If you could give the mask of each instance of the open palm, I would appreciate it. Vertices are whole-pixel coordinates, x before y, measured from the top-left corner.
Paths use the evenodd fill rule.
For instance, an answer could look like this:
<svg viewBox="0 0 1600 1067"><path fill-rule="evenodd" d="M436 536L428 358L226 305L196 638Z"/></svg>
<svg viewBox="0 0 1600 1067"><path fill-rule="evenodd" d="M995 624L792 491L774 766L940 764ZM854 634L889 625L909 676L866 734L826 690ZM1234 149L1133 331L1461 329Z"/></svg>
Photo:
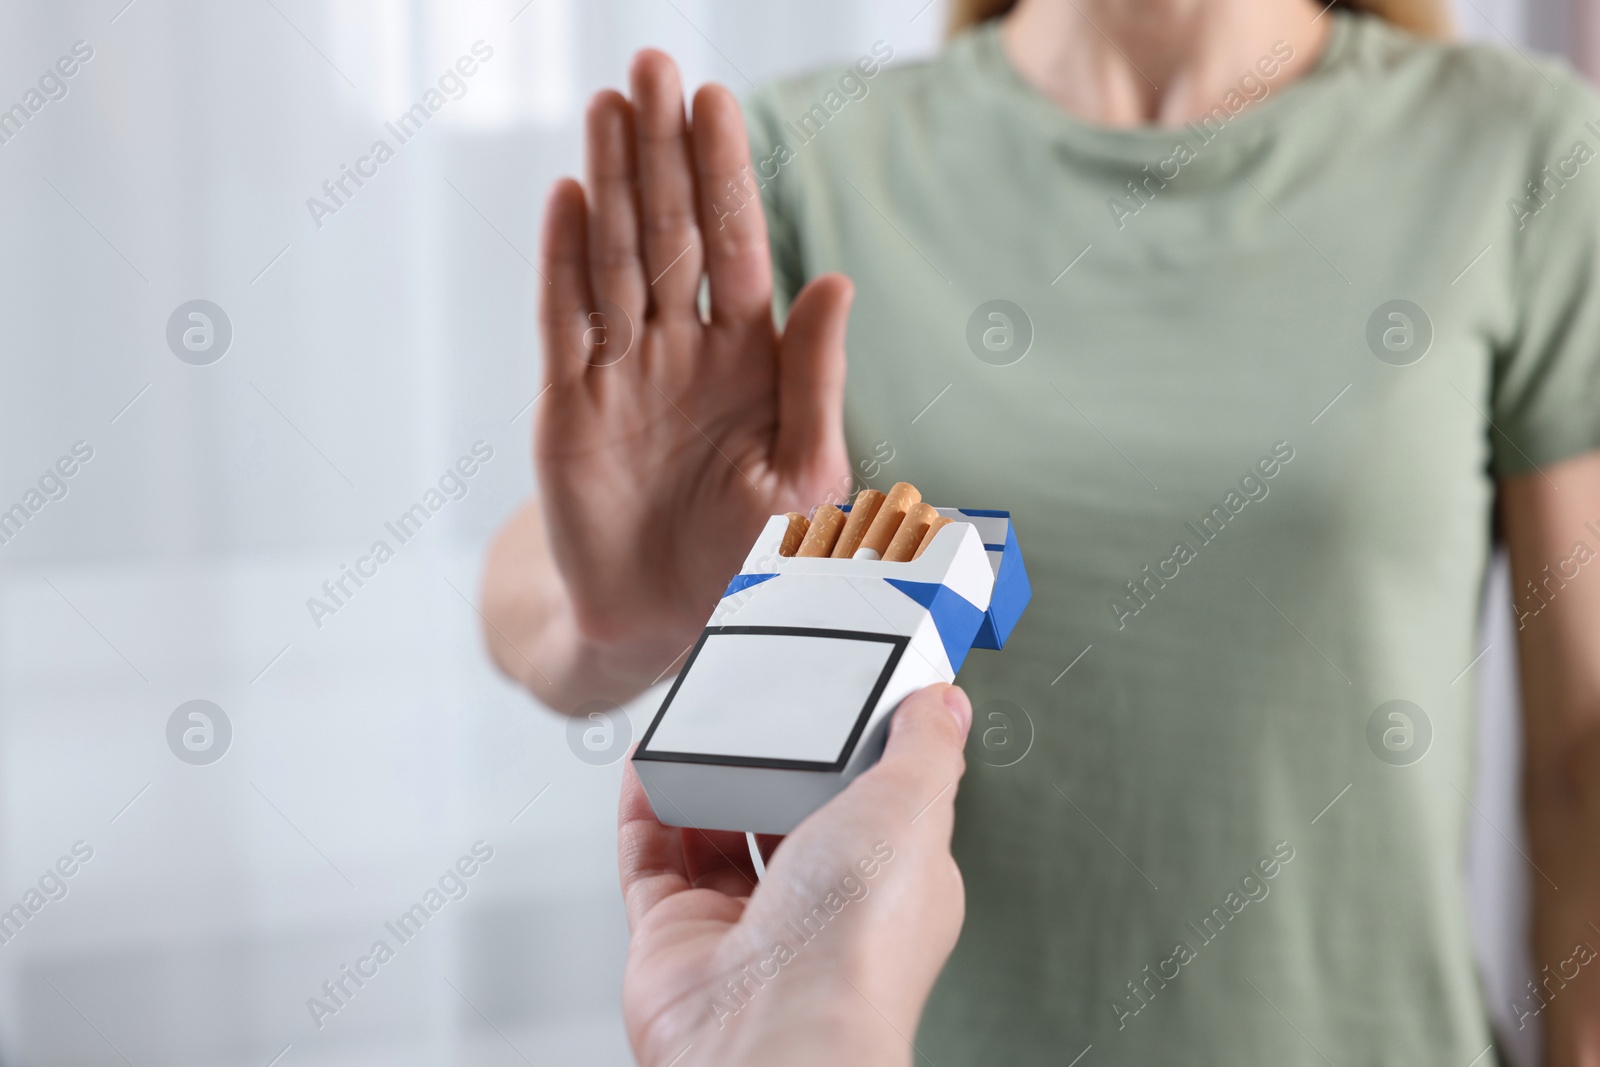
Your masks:
<svg viewBox="0 0 1600 1067"><path fill-rule="evenodd" d="M806 508L843 487L848 470L840 421L850 283L838 274L814 279L796 299L781 335L772 315L772 275L763 215L750 170L746 134L737 103L725 87L709 85L699 91L688 123L677 69L665 54L646 50L632 64L630 100L615 92L597 94L587 114L586 184L560 180L548 202L542 257L546 284L540 312L547 382L539 404L534 454L552 550L565 578L577 623L587 637L619 643L639 639L688 641L706 619L767 515ZM719 220L713 204L731 184L747 197L744 208ZM699 298L703 278L709 291L709 314L702 315Z"/></svg>

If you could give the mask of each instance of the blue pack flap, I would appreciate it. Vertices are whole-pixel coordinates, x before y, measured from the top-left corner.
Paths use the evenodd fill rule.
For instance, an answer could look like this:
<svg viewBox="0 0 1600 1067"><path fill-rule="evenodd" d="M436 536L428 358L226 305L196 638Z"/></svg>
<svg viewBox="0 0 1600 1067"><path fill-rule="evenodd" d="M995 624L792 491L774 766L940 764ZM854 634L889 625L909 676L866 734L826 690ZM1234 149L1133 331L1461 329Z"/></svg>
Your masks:
<svg viewBox="0 0 1600 1067"><path fill-rule="evenodd" d="M1031 587L1020 550L1013 523L1008 521L1005 542L999 553L1000 558L989 608L973 642L973 647L1000 650L1017 623L1031 598ZM1009 520L1009 513L986 513L997 516L1004 514Z"/></svg>
<svg viewBox="0 0 1600 1067"><path fill-rule="evenodd" d="M985 623L985 614L969 601L946 586L937 583L915 582L896 579L886 579L887 584L898 590L928 610L943 644L953 672L958 672L973 643L974 637Z"/></svg>

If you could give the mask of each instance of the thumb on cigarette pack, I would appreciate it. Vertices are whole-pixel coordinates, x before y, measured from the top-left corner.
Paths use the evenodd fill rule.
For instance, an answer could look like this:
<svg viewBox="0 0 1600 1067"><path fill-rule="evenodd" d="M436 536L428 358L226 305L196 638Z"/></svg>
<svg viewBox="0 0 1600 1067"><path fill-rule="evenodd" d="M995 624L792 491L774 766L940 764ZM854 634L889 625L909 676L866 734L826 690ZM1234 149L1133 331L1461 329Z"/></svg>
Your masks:
<svg viewBox="0 0 1600 1067"><path fill-rule="evenodd" d="M972 717L971 704L961 687L941 683L928 686L907 696L894 713L883 755L862 777L872 779L892 790L897 799L910 806L906 816L922 820L931 819L948 826L953 819L954 785L965 771L964 747Z"/></svg>

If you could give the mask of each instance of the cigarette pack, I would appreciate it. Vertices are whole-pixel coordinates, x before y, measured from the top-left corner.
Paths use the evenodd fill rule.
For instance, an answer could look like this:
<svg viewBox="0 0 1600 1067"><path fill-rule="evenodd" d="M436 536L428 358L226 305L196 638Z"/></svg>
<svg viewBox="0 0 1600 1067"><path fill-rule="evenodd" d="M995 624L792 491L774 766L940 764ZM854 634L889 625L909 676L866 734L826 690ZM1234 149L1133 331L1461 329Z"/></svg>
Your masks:
<svg viewBox="0 0 1600 1067"><path fill-rule="evenodd" d="M1030 599L1031 589L1009 511L940 509L938 513L955 521L938 529L919 558L903 562L779 555L788 520L780 514L769 520L709 621L633 755L634 766L661 822L695 828L787 833L880 758L891 712L909 693L934 682L952 682L971 648L1001 649Z"/></svg>

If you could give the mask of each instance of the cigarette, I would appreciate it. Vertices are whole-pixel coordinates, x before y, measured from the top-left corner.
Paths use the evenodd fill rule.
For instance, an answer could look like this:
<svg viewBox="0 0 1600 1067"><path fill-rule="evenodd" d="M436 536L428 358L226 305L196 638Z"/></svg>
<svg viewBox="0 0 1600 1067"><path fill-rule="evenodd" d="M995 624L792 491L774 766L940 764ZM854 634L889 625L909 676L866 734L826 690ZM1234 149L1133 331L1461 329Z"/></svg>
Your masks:
<svg viewBox="0 0 1600 1067"><path fill-rule="evenodd" d="M784 534L779 549L779 555L786 557L794 556L801 544L810 524L808 519L804 515L797 512L790 512L785 515L789 524Z"/></svg>
<svg viewBox="0 0 1600 1067"><path fill-rule="evenodd" d="M809 526L796 553L797 557L827 557L833 548L836 540L846 520L844 512L834 505L825 504L816 507Z"/></svg>
<svg viewBox="0 0 1600 1067"><path fill-rule="evenodd" d="M882 558L908 510L921 501L920 492L909 483L899 482L892 486L852 558L878 560Z"/></svg>
<svg viewBox="0 0 1600 1067"><path fill-rule="evenodd" d="M932 542L937 532L945 526L951 524L954 520L944 516L936 516L929 524L921 540L911 558L914 560L920 557Z"/></svg>
<svg viewBox="0 0 1600 1067"><path fill-rule="evenodd" d="M885 494L875 489L865 488L857 494L845 525L831 554L833 558L851 558L861 543L863 538L885 499Z"/></svg>
<svg viewBox="0 0 1600 1067"><path fill-rule="evenodd" d="M908 510L883 556L885 562L903 562L911 560L915 551L924 538L932 520L938 518L938 514L932 506L924 502L916 504Z"/></svg>

